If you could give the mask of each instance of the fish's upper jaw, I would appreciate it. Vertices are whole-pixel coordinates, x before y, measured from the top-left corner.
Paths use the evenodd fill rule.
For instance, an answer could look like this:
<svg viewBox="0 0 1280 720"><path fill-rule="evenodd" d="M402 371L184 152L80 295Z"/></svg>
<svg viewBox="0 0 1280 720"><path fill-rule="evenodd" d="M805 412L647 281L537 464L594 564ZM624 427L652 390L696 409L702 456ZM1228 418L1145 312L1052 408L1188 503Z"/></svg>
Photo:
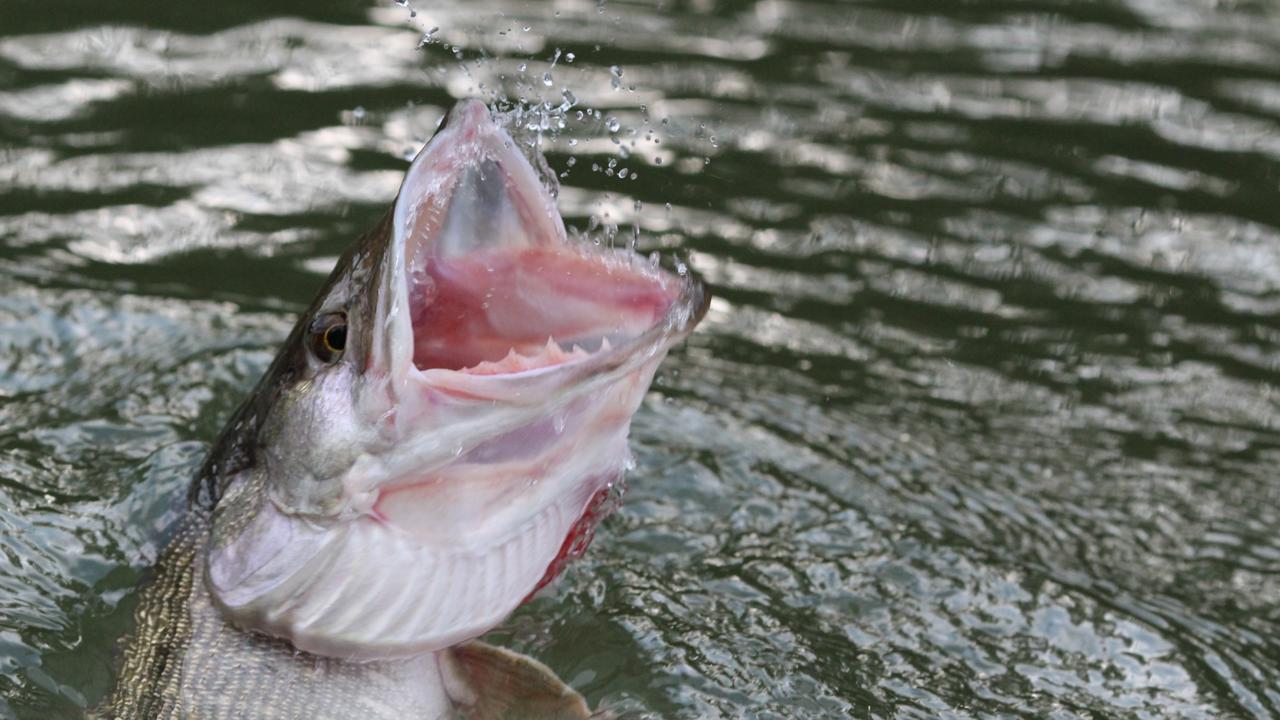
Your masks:
<svg viewBox="0 0 1280 720"><path fill-rule="evenodd" d="M401 379L425 375L444 381L446 372L489 377L574 365L635 339L681 314L695 281L667 273L631 252L569 241L553 197L519 147L476 100L460 104L411 165L395 205L390 248L385 263L381 321L373 325L383 338L374 345L381 350L371 364Z"/></svg>

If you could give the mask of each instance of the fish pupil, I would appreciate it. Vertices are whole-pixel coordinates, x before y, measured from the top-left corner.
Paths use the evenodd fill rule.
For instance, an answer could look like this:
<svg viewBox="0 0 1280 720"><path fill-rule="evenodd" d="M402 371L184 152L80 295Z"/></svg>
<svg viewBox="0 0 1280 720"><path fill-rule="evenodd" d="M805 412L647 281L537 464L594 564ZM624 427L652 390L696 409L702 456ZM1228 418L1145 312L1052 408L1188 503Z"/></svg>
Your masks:
<svg viewBox="0 0 1280 720"><path fill-rule="evenodd" d="M347 331L345 324L341 324L332 326L325 331L324 339L327 347L330 351L339 352L345 348L346 335Z"/></svg>

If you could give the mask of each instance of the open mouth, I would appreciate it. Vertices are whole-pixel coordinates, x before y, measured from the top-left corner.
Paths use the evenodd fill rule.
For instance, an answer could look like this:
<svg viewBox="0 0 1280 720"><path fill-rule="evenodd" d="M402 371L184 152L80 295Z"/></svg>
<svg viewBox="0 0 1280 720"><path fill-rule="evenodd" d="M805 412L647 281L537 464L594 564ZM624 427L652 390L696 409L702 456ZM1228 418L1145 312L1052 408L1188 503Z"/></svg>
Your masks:
<svg viewBox="0 0 1280 720"><path fill-rule="evenodd" d="M697 280L661 269L629 251L569 242L552 196L513 141L475 101L461 103L410 167L392 214L389 244L385 225L378 229L377 280L370 285L369 348L360 382L347 385L339 369L311 388L319 400L280 436L352 448L349 462L333 463L325 452L301 453L296 473L269 477L265 498L247 524L219 526L225 538L209 553L208 578L219 606L239 625L286 638L303 651L349 658L404 657L453 645L491 629L584 549L627 468L629 425L664 355L701 318L709 298ZM349 280L363 288L370 266L355 263Z"/></svg>
<svg viewBox="0 0 1280 720"><path fill-rule="evenodd" d="M691 284L659 269L630 252L569 242L552 198L512 139L491 120L483 103L473 102L459 105L412 168L396 210L396 231L403 238L404 286L413 368L420 372L445 371L478 377L518 374L581 363L628 348L658 326L685 325L700 308L680 308L702 301L693 297Z"/></svg>

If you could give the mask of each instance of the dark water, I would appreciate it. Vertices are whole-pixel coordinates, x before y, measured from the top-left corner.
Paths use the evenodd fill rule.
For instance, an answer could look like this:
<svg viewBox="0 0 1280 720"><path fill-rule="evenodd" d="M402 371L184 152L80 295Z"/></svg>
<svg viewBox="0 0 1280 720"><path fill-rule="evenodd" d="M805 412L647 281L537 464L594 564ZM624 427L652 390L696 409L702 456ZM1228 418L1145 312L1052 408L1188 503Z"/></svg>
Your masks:
<svg viewBox="0 0 1280 720"><path fill-rule="evenodd" d="M545 137L568 223L620 225L616 241L679 254L719 295L699 333L665 365L632 433L638 462L627 503L554 593L523 608L492 639L541 658L595 702L641 717L1280 717L1280 435L1276 430L1280 357L1280 10L1275 3L1183 0L1110 2L687 2L417 3L417 16L389 1L174 3L4 0L0 10L0 716L75 717L109 688L115 639L127 631L137 582L157 552L194 466L342 248L383 212L412 153L456 96L576 96L564 130Z"/></svg>

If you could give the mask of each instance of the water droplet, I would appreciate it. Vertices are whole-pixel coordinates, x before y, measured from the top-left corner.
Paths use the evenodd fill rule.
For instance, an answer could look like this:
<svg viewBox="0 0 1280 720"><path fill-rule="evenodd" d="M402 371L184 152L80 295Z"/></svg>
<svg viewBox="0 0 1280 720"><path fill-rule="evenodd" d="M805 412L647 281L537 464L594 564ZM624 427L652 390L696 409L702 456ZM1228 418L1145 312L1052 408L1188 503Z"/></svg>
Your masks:
<svg viewBox="0 0 1280 720"><path fill-rule="evenodd" d="M614 65L609 68L612 75L619 78L623 76L624 72L620 66Z"/></svg>
<svg viewBox="0 0 1280 720"><path fill-rule="evenodd" d="M543 85L550 88L553 84L552 76L550 72L545 72L542 79Z"/></svg>
<svg viewBox="0 0 1280 720"><path fill-rule="evenodd" d="M566 62L571 63L576 59L576 55L572 52L568 52L565 56Z"/></svg>
<svg viewBox="0 0 1280 720"><path fill-rule="evenodd" d="M525 72L527 68L527 63L522 63L518 66L518 70L521 74Z"/></svg>
<svg viewBox="0 0 1280 720"><path fill-rule="evenodd" d="M568 145L572 147L577 145L578 143L577 139L570 138L568 142Z"/></svg>
<svg viewBox="0 0 1280 720"><path fill-rule="evenodd" d="M433 35L440 29L437 25L424 33L419 40L417 48L421 48L436 41Z"/></svg>
<svg viewBox="0 0 1280 720"><path fill-rule="evenodd" d="M624 179L628 176L629 170L626 168L621 168L618 173L618 177Z"/></svg>
<svg viewBox="0 0 1280 720"><path fill-rule="evenodd" d="M620 128L620 123L614 116L609 116L606 121L607 127L610 133L617 133Z"/></svg>

